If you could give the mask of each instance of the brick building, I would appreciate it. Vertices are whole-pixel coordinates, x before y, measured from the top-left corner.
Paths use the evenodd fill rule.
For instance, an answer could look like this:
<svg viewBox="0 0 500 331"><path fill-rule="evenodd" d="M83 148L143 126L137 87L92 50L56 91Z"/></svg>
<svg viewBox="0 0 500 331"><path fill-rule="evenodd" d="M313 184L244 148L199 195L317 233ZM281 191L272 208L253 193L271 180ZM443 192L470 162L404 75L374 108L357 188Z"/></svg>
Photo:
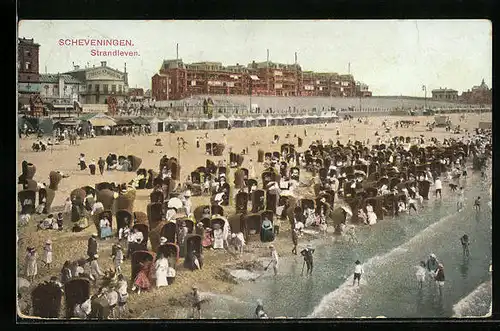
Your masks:
<svg viewBox="0 0 500 331"><path fill-rule="evenodd" d="M141 88L129 88L128 91L128 96L130 101L140 101L144 99L144 90Z"/></svg>
<svg viewBox="0 0 500 331"><path fill-rule="evenodd" d="M39 58L39 49L40 45L35 43L34 39L18 38L18 64L17 62L18 70L18 90L19 102L24 105L30 104L29 103L30 98L40 94L40 89Z"/></svg>
<svg viewBox="0 0 500 331"><path fill-rule="evenodd" d="M254 61L246 66L238 64L231 66L224 66L219 62L203 62L188 64L184 64L180 58L175 60L164 60L158 73L152 77L152 97L156 100L177 100L194 95L207 94L244 95L250 94L268 96L329 96L352 97L356 95L356 88L354 79L352 75L339 75L335 73L325 73L303 72L299 64L290 65L266 61L258 63Z"/></svg>
<svg viewBox="0 0 500 331"><path fill-rule="evenodd" d="M481 85L473 87L467 91L462 93L459 99L462 102L472 104L492 104L492 90L485 83L483 78Z"/></svg>
<svg viewBox="0 0 500 331"><path fill-rule="evenodd" d="M369 91L369 86L361 82L357 82L356 85L356 96L359 97L371 97L373 92Z"/></svg>

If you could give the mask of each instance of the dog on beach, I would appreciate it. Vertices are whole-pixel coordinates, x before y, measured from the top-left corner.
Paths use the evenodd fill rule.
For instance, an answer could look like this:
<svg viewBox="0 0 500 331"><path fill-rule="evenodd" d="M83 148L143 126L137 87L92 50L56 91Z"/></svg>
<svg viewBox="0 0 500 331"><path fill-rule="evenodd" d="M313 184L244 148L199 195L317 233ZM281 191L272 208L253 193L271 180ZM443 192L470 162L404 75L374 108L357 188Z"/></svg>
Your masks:
<svg viewBox="0 0 500 331"><path fill-rule="evenodd" d="M449 187L453 193L454 192L455 192L458 186L458 185L451 183L450 182Z"/></svg>

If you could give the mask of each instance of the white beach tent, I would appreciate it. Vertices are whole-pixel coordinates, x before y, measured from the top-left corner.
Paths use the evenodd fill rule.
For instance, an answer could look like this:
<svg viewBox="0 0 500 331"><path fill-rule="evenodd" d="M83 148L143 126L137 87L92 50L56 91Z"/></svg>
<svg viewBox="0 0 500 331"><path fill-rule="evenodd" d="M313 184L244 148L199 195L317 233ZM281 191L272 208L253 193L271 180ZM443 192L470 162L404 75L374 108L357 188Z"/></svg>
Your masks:
<svg viewBox="0 0 500 331"><path fill-rule="evenodd" d="M259 116L255 119L258 121L259 125L268 127L268 123L267 116L266 118L263 114Z"/></svg>
<svg viewBox="0 0 500 331"><path fill-rule="evenodd" d="M159 119L156 117L154 117L154 118L150 120L151 133L157 133L158 131L158 125Z"/></svg>
<svg viewBox="0 0 500 331"><path fill-rule="evenodd" d="M248 116L244 119L245 123L245 126L248 127L254 127L255 125L255 118Z"/></svg>

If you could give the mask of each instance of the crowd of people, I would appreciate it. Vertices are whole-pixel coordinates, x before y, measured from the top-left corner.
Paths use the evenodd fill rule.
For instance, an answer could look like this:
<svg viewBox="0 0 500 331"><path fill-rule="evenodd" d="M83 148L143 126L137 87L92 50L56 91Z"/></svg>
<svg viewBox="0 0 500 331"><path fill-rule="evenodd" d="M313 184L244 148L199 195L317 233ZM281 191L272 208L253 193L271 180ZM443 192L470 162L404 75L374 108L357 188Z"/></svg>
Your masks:
<svg viewBox="0 0 500 331"><path fill-rule="evenodd" d="M367 174L357 173L350 180L344 171L348 166L361 165L369 166L375 157L374 153L333 159L324 175L312 158L323 158L317 151L318 145L334 147L333 142L315 141L312 153L304 152L288 160L285 170L281 167L287 153L264 160L265 168L283 176L276 181L270 181L267 185L267 191L277 195L301 198L297 192L299 188L318 186L320 190L316 197L325 192L333 192L333 198L344 200L344 218L335 229L352 244L359 244L355 234L355 221L368 226L374 226L378 220L376 207L369 202L356 210L356 216L352 218L352 206L347 206L351 191L359 189L368 179ZM110 219L104 215L98 219L99 233L94 233L88 241L86 257L75 261L66 261L60 273L60 287L75 278L87 278L99 287L96 293L83 302L72 307L72 316L80 318L95 318L120 317L124 315L127 302L129 285L122 271L122 264L145 239L143 233L134 227L135 219L127 226L116 230L117 242L113 244L111 257L113 268L105 271L101 270L99 263L100 256L99 239L105 240L113 237ZM424 195L417 181L429 181L434 187L434 197L441 199L443 192L443 181L449 181L451 186L458 178L467 176L467 158L459 157L455 160L443 157L440 161L447 169L439 174L429 168L406 179L416 182L404 188L386 182L376 188L376 196L394 195L404 197L393 206L395 214L417 212L423 208ZM325 234L328 226L333 224L331 213L334 208L324 196L314 205L304 206L299 213L286 213L291 206L277 205L274 221L264 218L261 225L271 224L273 235L279 235L280 219L289 218L291 224L292 254L297 254L298 243L306 228L314 227ZM176 277L176 264L159 250L153 260L140 261L135 278L131 280L131 291L138 293L171 285ZM203 235L202 246L217 249L233 248L242 255L245 244L245 234L241 232L231 233L229 226L204 228L202 223L198 223L194 231ZM175 221L181 209L188 217L193 215L194 210L191 199L192 177L188 178L172 190L177 194L172 200L168 199L162 221ZM213 196L214 205L227 206L230 200L230 186L225 174L205 180L202 185L204 193ZM417 279L422 287L427 274L438 283L440 291L444 283L444 266L433 253L426 262L421 262L417 272ZM105 171L125 169L129 172L131 165L127 159L118 160L110 154L106 159L92 160L88 165L91 174L95 176L97 168L102 176ZM421 136L410 143L406 141L396 141L391 137L379 138L376 145L385 144L407 150L414 144L419 148L427 145L451 146L451 140L441 143L436 140L427 141ZM36 247L27 247L25 273L32 282L38 274ZM487 153L486 146L491 143L491 137L475 137L471 135L462 137L461 142L476 149L478 153ZM51 213L37 225L40 230L63 230L63 213L58 213L56 218ZM302 273L310 276L313 272L315 250L310 244L299 252L303 259ZM198 251L183 251L187 267L193 271L203 269L203 256ZM271 269L276 277L280 273L280 258L275 245L269 245L269 263L263 270ZM91 216L102 215L103 207L90 193L85 201ZM180 249L185 250L187 246L185 241L189 232L187 224L181 221L176 234ZM52 244L49 239L43 248L43 263L49 270L52 266ZM197 288L193 287L192 295L194 312L200 317L202 300ZM353 285L359 284L364 271L362 263L357 259L353 269ZM312 180L308 182L301 180L295 168L310 170L313 174ZM457 193L457 210L464 209L464 189L461 185ZM172 169L164 165L160 170L159 179L173 178ZM257 189L257 181L255 183L233 192L234 196L239 192L254 193ZM465 254L469 256L469 237L465 235L460 238ZM260 301L254 314L259 318L268 318ZM103 309L92 309L94 302L106 300L109 311ZM258 178L252 160L250 160L248 180ZM81 153L78 162L79 170L87 170L85 154ZM399 166L403 161L392 155L387 162ZM155 185L152 192L165 192L165 188L160 185ZM474 208L480 211L480 196L474 202ZM67 201L65 213L71 212L71 201ZM161 236L160 245L167 244L167 239ZM200 138L196 138L196 146L200 149ZM126 190L135 190L134 185L128 185ZM219 166L228 167L224 159ZM346 146L355 146L350 140ZM392 214L387 210L383 210L384 214Z"/></svg>

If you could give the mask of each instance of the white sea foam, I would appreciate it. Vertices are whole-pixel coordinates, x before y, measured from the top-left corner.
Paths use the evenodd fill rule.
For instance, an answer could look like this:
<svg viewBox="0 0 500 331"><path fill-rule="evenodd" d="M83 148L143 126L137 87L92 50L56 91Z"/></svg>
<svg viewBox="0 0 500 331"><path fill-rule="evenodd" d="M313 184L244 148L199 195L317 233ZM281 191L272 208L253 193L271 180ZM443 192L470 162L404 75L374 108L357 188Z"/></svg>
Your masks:
<svg viewBox="0 0 500 331"><path fill-rule="evenodd" d="M491 302L490 305L489 312L484 316L471 316L472 311L477 308L484 304L485 297L491 297L492 285L491 279L481 284L473 291L463 298L457 303L453 307L453 317L458 318L469 318L473 317L477 318L484 317L491 317Z"/></svg>
<svg viewBox="0 0 500 331"><path fill-rule="evenodd" d="M320 302L315 308L308 318L333 318L341 314L340 309L345 308L346 303L356 302L359 298L358 286L352 286L353 280L353 274L351 274L343 284L333 291L324 296ZM415 244L420 244L419 242L425 238L427 240L437 233L436 229L453 220L454 215L455 217L459 213L454 213L440 219L440 220L430 225L406 242L386 253L381 255L377 255L371 258L363 264L363 268L369 277L371 268L389 262L393 258L408 251L408 248ZM366 282L366 277L362 277L360 282L361 286ZM346 314L345 310L342 314Z"/></svg>

